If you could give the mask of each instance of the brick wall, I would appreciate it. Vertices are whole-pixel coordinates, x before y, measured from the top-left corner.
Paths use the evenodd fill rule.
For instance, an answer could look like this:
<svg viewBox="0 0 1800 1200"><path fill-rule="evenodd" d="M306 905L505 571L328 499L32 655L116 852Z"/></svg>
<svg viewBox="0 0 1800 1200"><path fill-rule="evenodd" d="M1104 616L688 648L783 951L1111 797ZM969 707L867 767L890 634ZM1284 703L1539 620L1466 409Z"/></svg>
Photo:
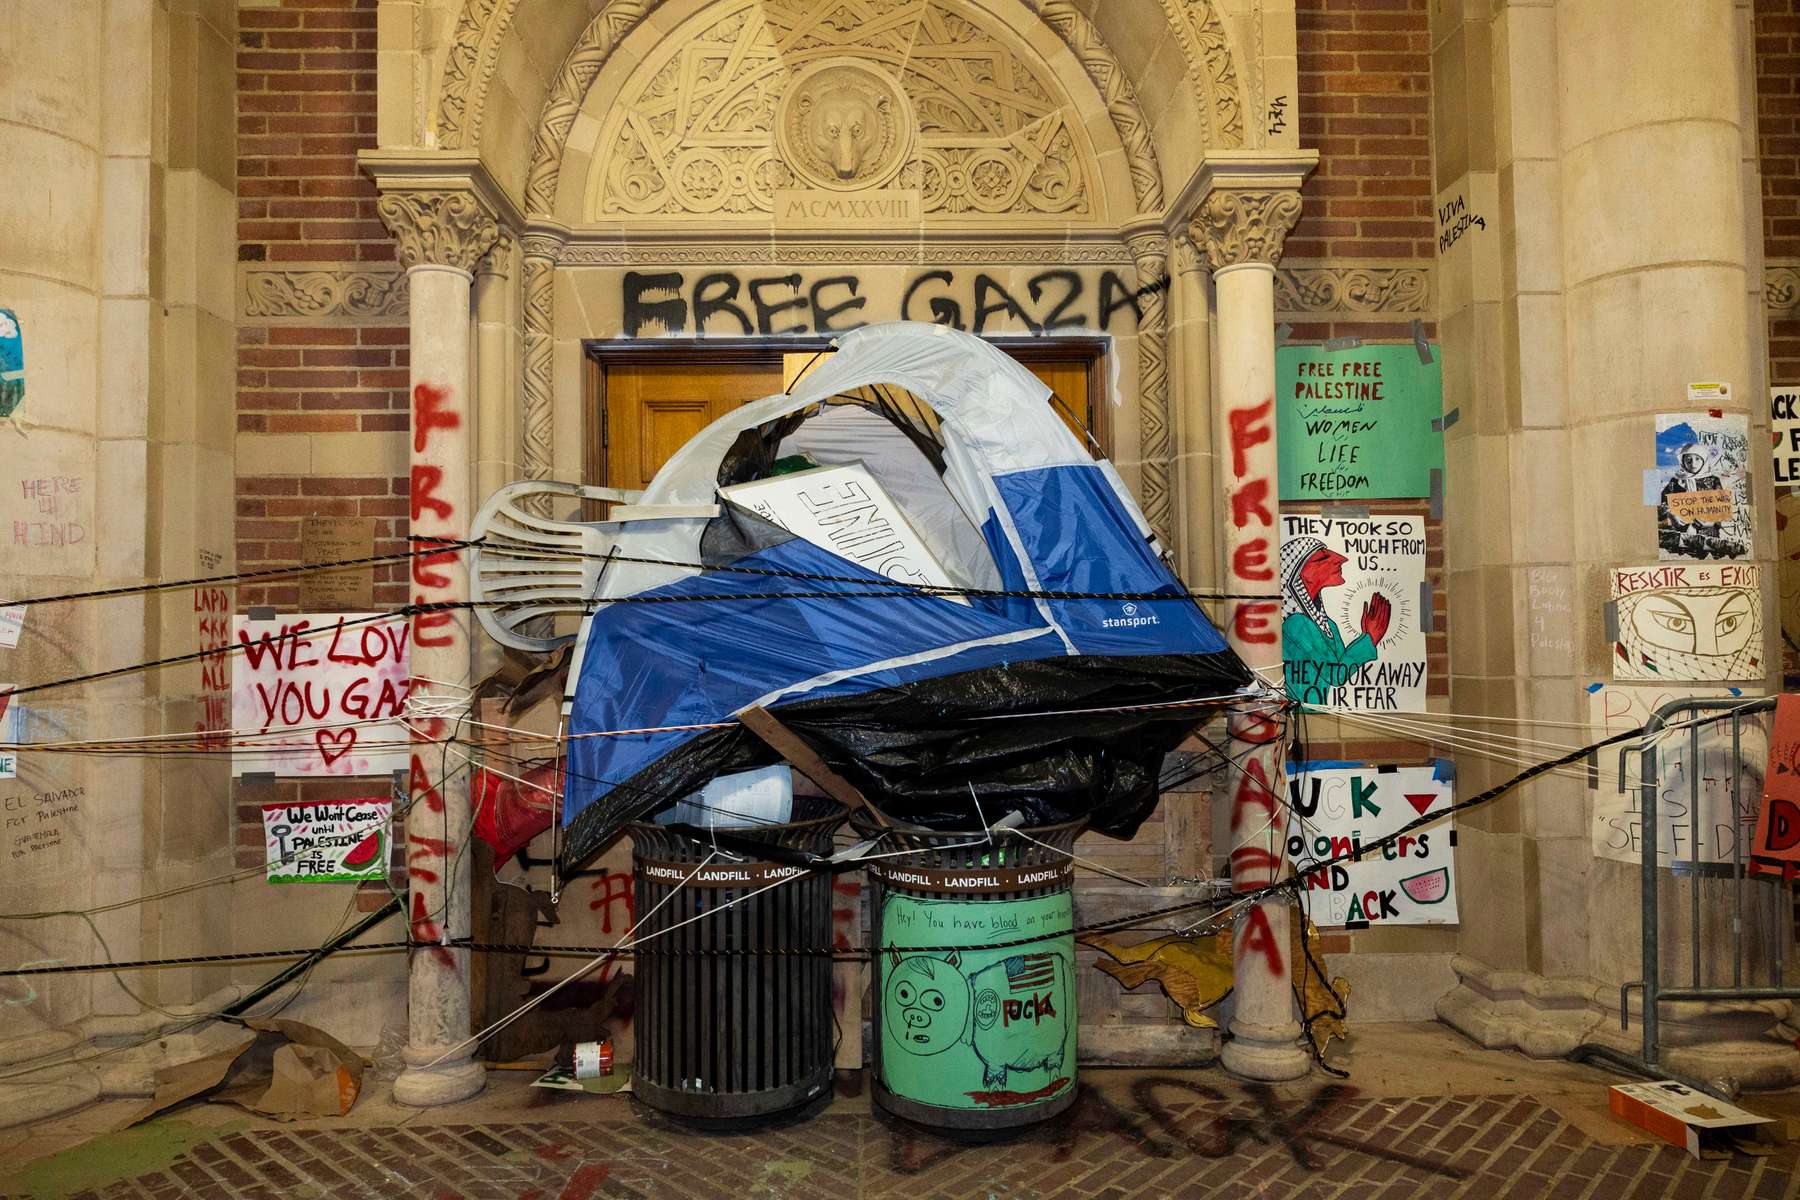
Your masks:
<svg viewBox="0 0 1800 1200"><path fill-rule="evenodd" d="M356 152L376 144L376 40L374 0L287 0L278 8L244 9L240 14L238 65L238 257L242 263L299 264L331 271L394 261L394 245L375 213L376 190L356 167ZM250 433L345 433L404 430L407 426L407 333L403 319L385 323L240 325L238 340L238 429ZM237 547L241 571L288 564L299 559L301 518L310 515L377 517L377 554L404 551L406 478L345 478L242 474L238 482ZM297 601L298 585L291 580L240 588L239 604L267 604L291 610ZM405 603L404 571L396 566L378 568L376 601L383 606Z"/></svg>
<svg viewBox="0 0 1800 1200"><path fill-rule="evenodd" d="M375 212L376 191L355 164L358 150L376 146L376 0L284 0L277 6L240 9L237 59L238 253L239 263L333 271L381 269L394 261L394 244ZM404 319L281 318L260 324L248 317L238 325L237 430L249 434L347 434L404 431L407 427L408 334ZM316 463L312 474L239 472L236 503L236 558L242 572L291 565L302 559L302 520L309 515L374 518L377 555L406 551L407 478L332 472ZM378 793L382 780L245 782L238 790L238 857L245 864L261 861L260 804L266 801L323 800ZM238 610L257 605L298 612L300 584L292 577L238 587ZM385 609L408 602L405 566L376 567L375 606Z"/></svg>
<svg viewBox="0 0 1800 1200"><path fill-rule="evenodd" d="M1320 162L1303 187L1303 216L1285 242L1283 263L1298 266L1348 260L1435 265L1437 250L1433 204L1428 0L1297 0L1296 13L1300 106L1300 145L1320 151ZM1433 593L1434 621L1427 640L1429 695L1439 698L1450 694L1443 527L1423 500L1371 505L1371 512L1426 518L1427 578ZM1302 319L1288 313L1291 340L1312 341L1351 336L1374 342L1411 340L1411 314L1395 317ZM1283 502L1283 512L1316 513L1330 506L1321 503ZM1422 325L1427 338L1436 338L1434 314L1425 313ZM1372 747L1350 756L1373 755Z"/></svg>
<svg viewBox="0 0 1800 1200"><path fill-rule="evenodd" d="M1764 250L1766 257L1800 265L1800 0L1757 0L1754 7L1757 120L1762 179ZM1800 384L1800 303L1769 316L1770 382L1776 384Z"/></svg>
<svg viewBox="0 0 1800 1200"><path fill-rule="evenodd" d="M1284 261L1370 260L1434 262L1436 255L1430 135L1431 84L1427 0L1297 0L1296 13L1300 106L1300 145L1320 151L1320 164L1304 185L1302 218L1286 242ZM1392 338L1392 322L1331 320L1294 328L1297 339L1349 336Z"/></svg>

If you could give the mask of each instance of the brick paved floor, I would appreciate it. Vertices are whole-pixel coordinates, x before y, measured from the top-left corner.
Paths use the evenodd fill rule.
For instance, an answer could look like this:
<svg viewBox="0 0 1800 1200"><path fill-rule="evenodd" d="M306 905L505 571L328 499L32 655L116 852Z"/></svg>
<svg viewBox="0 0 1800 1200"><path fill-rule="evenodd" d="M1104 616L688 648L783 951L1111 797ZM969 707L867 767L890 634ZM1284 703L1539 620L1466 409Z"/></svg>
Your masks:
<svg viewBox="0 0 1800 1200"><path fill-rule="evenodd" d="M1800 1149L1790 1144L1775 1157L1699 1163L1671 1147L1598 1142L1536 1099L1515 1094L1380 1098L1329 1082L1286 1094L1211 1083L1208 1076L1184 1072L1088 1086L1068 1115L1026 1137L1000 1145L964 1146L887 1124L843 1102L809 1120L751 1134L693 1134L615 1100L558 1105L493 1123L241 1128L211 1132L153 1171L122 1171L116 1181L75 1193L83 1200L245 1197L255 1200L416 1197L432 1200L597 1200L604 1197L869 1198L1015 1200L1146 1197L1519 1197L1564 1200L1688 1197L1711 1200L1800 1196Z"/></svg>

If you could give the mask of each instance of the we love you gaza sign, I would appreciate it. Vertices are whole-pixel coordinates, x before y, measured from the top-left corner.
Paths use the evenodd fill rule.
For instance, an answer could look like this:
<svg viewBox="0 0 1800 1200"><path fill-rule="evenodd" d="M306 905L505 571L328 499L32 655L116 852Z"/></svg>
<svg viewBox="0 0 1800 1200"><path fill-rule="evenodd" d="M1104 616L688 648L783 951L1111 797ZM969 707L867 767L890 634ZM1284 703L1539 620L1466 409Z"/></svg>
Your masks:
<svg viewBox="0 0 1800 1200"><path fill-rule="evenodd" d="M400 722L411 686L409 667L410 625L406 616L348 613L280 616L269 620L235 616L232 643L232 724L237 747L233 756L234 772L308 777L377 775L407 768L407 730Z"/></svg>

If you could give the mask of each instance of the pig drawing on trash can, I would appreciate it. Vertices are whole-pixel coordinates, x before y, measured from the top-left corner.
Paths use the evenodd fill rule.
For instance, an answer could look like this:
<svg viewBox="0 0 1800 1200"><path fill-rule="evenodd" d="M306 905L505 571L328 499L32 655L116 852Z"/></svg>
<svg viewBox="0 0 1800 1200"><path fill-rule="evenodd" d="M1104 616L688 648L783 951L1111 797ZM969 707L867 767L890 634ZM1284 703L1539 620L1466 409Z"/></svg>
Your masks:
<svg viewBox="0 0 1800 1200"><path fill-rule="evenodd" d="M902 1049L921 1056L936 1055L966 1041L982 1065L984 1088L1006 1087L1009 1072L1063 1070L1067 1054L1067 1008L1070 973L1066 955L1056 952L1022 953L978 968L965 977L960 954L900 956L891 952L885 989L884 1027Z"/></svg>

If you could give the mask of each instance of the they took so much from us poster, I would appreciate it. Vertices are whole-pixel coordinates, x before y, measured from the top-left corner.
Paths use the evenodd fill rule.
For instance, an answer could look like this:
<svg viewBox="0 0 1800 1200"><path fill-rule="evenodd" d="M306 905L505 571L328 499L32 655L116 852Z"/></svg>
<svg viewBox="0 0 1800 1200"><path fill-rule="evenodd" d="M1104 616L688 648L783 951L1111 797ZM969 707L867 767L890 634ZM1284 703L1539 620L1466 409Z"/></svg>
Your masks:
<svg viewBox="0 0 1800 1200"><path fill-rule="evenodd" d="M1425 583L1426 541L1423 518L1415 516L1336 517L1283 514L1280 559L1284 672L1289 698L1314 707L1371 711L1422 711L1426 708L1427 651L1421 606L1430 602Z"/></svg>

